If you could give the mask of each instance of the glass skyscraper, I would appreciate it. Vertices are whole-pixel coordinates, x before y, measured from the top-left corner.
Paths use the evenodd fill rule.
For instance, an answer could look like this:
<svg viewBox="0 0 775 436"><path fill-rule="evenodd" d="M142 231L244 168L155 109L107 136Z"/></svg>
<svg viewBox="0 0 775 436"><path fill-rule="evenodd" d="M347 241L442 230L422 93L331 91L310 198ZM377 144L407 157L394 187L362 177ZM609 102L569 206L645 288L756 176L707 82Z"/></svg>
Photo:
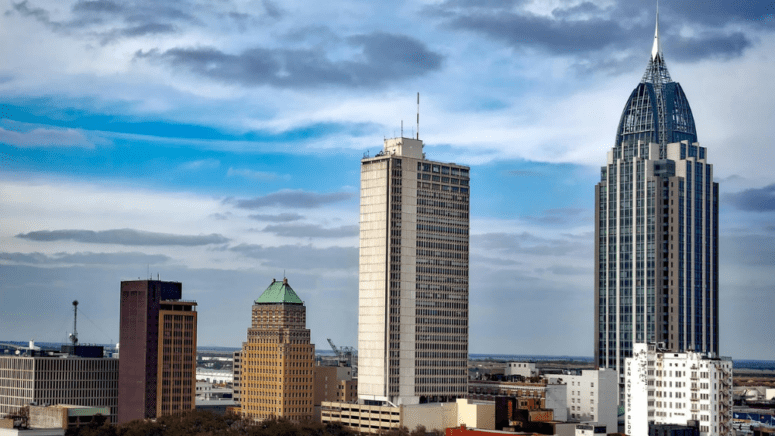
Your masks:
<svg viewBox="0 0 775 436"><path fill-rule="evenodd" d="M707 149L699 145L693 116L683 88L671 79L660 48L658 16L652 53L645 74L628 99L621 116L613 148L608 153L606 165L601 168L601 178L595 189L596 214L595 239L595 357L597 366L618 369L622 387L624 359L631 356L634 343L657 343L667 350L718 353L718 184L713 182L713 167L708 162Z"/></svg>

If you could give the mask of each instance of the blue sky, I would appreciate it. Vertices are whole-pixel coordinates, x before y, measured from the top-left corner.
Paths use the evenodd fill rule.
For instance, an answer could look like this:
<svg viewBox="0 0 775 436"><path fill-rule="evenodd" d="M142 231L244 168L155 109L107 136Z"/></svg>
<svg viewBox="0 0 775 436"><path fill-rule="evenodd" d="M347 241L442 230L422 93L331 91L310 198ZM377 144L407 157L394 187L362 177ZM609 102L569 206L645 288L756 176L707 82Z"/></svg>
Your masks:
<svg viewBox="0 0 775 436"><path fill-rule="evenodd" d="M158 273L162 279L183 281L184 296L199 301L199 344L239 346L246 336L252 301L283 271L306 304L313 341L323 349L329 336L339 345L357 345L357 255L359 162L364 153L376 154L386 137L415 133L415 92L421 92L420 136L430 159L471 165L471 353L593 354L593 191L624 104L646 67L653 35L654 3L649 1L418 0L393 2L233 0L152 2L0 0L0 237L0 339L63 340L70 326L72 300L78 298L82 341L105 342L118 340L118 282ZM775 80L775 3L677 0L660 5L662 46L673 79L681 83L692 105L700 142L707 147L721 191L721 354L753 359L775 359L775 331L768 306L775 282L775 153L770 143L775 134Z"/></svg>

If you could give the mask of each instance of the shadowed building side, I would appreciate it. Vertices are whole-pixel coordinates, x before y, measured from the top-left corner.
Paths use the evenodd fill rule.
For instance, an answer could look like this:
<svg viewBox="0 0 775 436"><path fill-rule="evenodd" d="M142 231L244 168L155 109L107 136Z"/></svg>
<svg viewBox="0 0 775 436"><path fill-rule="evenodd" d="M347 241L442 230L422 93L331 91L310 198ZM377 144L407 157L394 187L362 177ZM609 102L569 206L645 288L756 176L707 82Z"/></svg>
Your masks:
<svg viewBox="0 0 775 436"><path fill-rule="evenodd" d="M182 284L178 282L167 282L154 280L121 281L121 301L120 338L121 352L119 366L119 403L118 422L122 423L137 419L146 419L194 408L197 312L195 302L182 300Z"/></svg>

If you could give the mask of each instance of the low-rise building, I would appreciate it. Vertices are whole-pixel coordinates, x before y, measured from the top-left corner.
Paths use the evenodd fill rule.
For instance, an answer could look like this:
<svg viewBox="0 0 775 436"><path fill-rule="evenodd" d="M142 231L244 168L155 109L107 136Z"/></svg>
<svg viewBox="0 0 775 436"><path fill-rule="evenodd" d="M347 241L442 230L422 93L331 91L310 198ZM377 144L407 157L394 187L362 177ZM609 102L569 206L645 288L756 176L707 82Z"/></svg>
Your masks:
<svg viewBox="0 0 775 436"><path fill-rule="evenodd" d="M357 380L353 380L353 368L345 366L330 366L316 365L313 370L314 382L314 399L313 404L318 407L323 401L332 402L351 402L357 400Z"/></svg>
<svg viewBox="0 0 775 436"><path fill-rule="evenodd" d="M537 368L535 363L529 362L507 362L504 374L510 376L517 375L526 378L534 377L539 375L539 372Z"/></svg>
<svg viewBox="0 0 775 436"><path fill-rule="evenodd" d="M444 429L461 425L490 429L494 428L495 406L493 402L479 402L459 399L455 402L419 404L392 406L382 406L333 402L323 402L321 406L321 422L326 423L340 422L348 428L359 433L372 434L377 434L405 427L411 430L419 426L423 426L428 430L444 431Z"/></svg>
<svg viewBox="0 0 775 436"><path fill-rule="evenodd" d="M550 385L556 383L564 383L566 387L566 406L567 410L566 419L581 422L596 423L605 425L608 433L613 433L617 431L618 409L618 378L616 370L610 369L582 370L578 375L549 375L545 376L550 380Z"/></svg>
<svg viewBox="0 0 775 436"><path fill-rule="evenodd" d="M575 430L575 436L604 436L608 434L607 426L603 424L595 423L584 423L582 424L577 424Z"/></svg>
<svg viewBox="0 0 775 436"><path fill-rule="evenodd" d="M498 397L512 397L518 400L521 407L528 407L528 402L532 400L537 407L551 409L557 421L566 421L568 417L566 402L568 386L564 383L558 383L554 380L543 379L537 383L523 382L483 381L469 380L469 399L480 401L494 401Z"/></svg>
<svg viewBox="0 0 775 436"><path fill-rule="evenodd" d="M64 429L75 429L102 419L107 422L110 412L109 407L90 407L61 404L52 406L29 406L29 427L35 429L51 429L55 428Z"/></svg>
<svg viewBox="0 0 775 436"><path fill-rule="evenodd" d="M632 357L625 360L625 433L631 436L644 436L648 434L650 423L665 424L688 425L690 421L698 421L700 436L719 436L731 434L732 428L732 362L730 358L718 358L703 353L687 352L678 353L664 350L653 344L635 344Z"/></svg>
<svg viewBox="0 0 775 436"><path fill-rule="evenodd" d="M105 408L109 421L115 424L117 416L118 390L118 372L119 360L114 358L88 357L58 353L43 353L31 352L27 355L0 355L0 418L18 412L21 407L31 404L44 405L66 404L94 408Z"/></svg>
<svg viewBox="0 0 775 436"><path fill-rule="evenodd" d="M196 382L206 382L214 384L232 384L234 375L233 370L223 369L215 369L196 367Z"/></svg>

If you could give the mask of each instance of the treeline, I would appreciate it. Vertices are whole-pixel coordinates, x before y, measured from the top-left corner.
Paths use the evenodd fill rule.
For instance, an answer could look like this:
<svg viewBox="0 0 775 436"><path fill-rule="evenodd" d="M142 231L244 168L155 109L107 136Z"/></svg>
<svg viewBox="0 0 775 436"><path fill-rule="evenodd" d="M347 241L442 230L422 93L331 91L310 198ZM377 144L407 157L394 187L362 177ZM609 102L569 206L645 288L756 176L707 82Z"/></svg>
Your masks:
<svg viewBox="0 0 775 436"><path fill-rule="evenodd" d="M325 424L310 421L299 423L295 423L281 419L276 419L260 422L247 421L234 414L218 415L209 411L193 410L181 414L165 416L158 418L154 421L146 420L138 420L118 425L105 423L104 420L97 420L81 428L67 431L66 436L302 436L353 436L357 435L340 424Z"/></svg>

